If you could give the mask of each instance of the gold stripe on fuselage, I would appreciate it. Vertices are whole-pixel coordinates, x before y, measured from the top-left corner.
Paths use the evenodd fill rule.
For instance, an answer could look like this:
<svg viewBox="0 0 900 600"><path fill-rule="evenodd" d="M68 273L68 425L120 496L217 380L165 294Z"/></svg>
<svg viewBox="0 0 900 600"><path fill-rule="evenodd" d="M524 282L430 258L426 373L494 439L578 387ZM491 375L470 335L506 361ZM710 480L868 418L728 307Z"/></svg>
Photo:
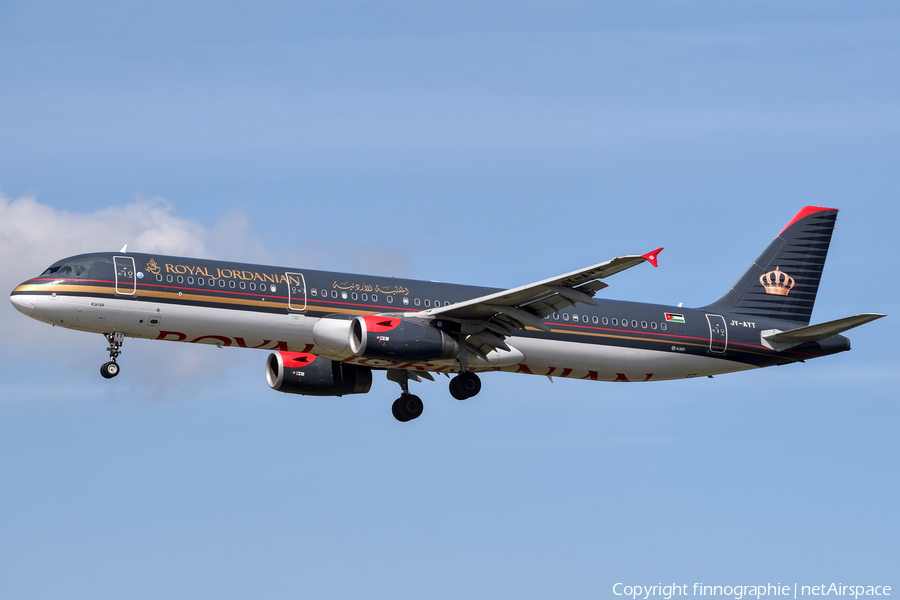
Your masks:
<svg viewBox="0 0 900 600"><path fill-rule="evenodd" d="M114 288L105 286L52 284L23 284L15 288L12 292L41 292L45 293L50 291L88 293L95 293L122 299L144 297L182 301L194 301L267 308L279 308L288 309L288 302L273 300L251 300L218 295L214 293L205 295L188 293L166 292L142 289L138 288L136 295L116 294ZM550 333L575 335L633 341L658 343L667 345L672 344L702 348L706 348L708 343L687 342L680 339L674 340L601 333L563 329L550 329ZM379 310L352 309L310 304L307 300L306 310L313 310L335 314L372 315L386 312ZM731 351L763 356L770 356L764 353L730 347ZM527 331L542 331L536 328L527 327Z"/></svg>

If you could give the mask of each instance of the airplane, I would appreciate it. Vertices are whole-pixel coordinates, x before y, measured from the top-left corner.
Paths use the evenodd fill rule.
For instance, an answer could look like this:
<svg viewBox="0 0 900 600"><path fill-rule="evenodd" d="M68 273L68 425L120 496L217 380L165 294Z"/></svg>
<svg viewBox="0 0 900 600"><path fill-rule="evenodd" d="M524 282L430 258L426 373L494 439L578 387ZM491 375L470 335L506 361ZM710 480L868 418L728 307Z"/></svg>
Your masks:
<svg viewBox="0 0 900 600"><path fill-rule="evenodd" d="M474 397L482 390L479 374L495 371L610 382L643 382L705 377L775 365L791 364L850 350L850 341L840 333L886 315L866 313L814 325L809 325L838 209L809 206L802 208L722 297L705 307L691 308L596 298L610 276L648 261L655 268L662 248L640 255L625 256L508 290L432 282L130 252L84 254L62 259L12 290L10 300L17 310L32 318L56 326L104 335L110 359L99 368L103 378L117 377L125 337L270 350L265 365L266 383L276 391L313 396L339 396L369 392L374 371L385 371L387 379L400 385L401 395L392 404L392 415L400 422L413 421L423 413L423 401L409 390L409 381L434 380L434 373L450 376L449 392L458 401Z"/></svg>

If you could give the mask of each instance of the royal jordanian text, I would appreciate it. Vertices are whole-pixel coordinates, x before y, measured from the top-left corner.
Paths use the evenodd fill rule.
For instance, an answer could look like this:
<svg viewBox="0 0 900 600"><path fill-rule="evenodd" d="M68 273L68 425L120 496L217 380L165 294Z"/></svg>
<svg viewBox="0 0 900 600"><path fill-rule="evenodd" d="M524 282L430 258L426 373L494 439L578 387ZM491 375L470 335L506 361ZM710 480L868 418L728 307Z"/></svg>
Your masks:
<svg viewBox="0 0 900 600"><path fill-rule="evenodd" d="M165 262L166 273L180 274L199 275L213 279L236 279L248 281L257 281L271 283L287 283L287 276L283 274L277 274L273 275L251 271L216 268L215 274L211 274L206 267L182 265L173 265ZM289 281L298 286L301 282L299 278L291 276Z"/></svg>

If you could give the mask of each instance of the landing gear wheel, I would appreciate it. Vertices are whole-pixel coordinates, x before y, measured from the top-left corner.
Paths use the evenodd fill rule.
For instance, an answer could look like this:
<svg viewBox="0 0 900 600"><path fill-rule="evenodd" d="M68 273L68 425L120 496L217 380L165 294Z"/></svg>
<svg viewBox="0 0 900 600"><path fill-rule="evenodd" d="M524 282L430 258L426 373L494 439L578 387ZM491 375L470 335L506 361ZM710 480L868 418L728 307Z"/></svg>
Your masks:
<svg viewBox="0 0 900 600"><path fill-rule="evenodd" d="M107 379L110 379L118 375L120 370L116 360L121 353L121 348L124 342L124 333L120 332L114 332L112 333L104 334L110 345L107 349L109 353L109 362L104 363L100 368L101 376Z"/></svg>
<svg viewBox="0 0 900 600"><path fill-rule="evenodd" d="M453 378L450 383L450 391L452 396L459 400L467 399L476 395L481 391L481 381L477 374L470 372L464 372Z"/></svg>
<svg viewBox="0 0 900 600"><path fill-rule="evenodd" d="M468 398L465 394L460 388L459 383L459 377L455 377L450 380L449 387L450 392L452 397L458 400L464 400Z"/></svg>
<svg viewBox="0 0 900 600"><path fill-rule="evenodd" d="M100 368L100 372L103 377L107 379L110 379L118 375L120 370L116 362L111 361L103 364Z"/></svg>
<svg viewBox="0 0 900 600"><path fill-rule="evenodd" d="M392 412L394 417L401 422L406 422L418 418L422 414L424 407L422 400L417 396L410 394L404 394L392 404Z"/></svg>

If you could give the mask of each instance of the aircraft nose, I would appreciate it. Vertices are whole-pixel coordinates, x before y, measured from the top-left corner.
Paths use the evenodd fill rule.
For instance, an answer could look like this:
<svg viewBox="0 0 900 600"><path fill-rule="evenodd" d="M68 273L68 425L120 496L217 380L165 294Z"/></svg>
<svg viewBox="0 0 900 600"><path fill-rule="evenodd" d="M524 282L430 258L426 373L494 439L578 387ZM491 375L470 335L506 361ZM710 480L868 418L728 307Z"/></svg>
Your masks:
<svg viewBox="0 0 900 600"><path fill-rule="evenodd" d="M20 312L30 317L34 310L35 306L33 297L24 295L20 295L11 295L10 300L14 307Z"/></svg>

